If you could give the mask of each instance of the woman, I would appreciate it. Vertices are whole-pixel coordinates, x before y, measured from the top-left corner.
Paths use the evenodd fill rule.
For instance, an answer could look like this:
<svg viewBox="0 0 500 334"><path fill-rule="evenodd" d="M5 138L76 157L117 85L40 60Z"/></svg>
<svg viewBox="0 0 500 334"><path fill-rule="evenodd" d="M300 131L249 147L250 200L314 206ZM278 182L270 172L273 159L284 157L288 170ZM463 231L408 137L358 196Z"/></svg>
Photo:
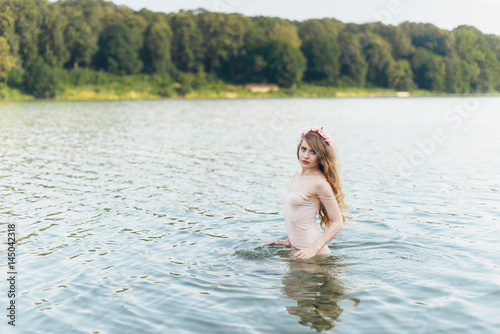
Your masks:
<svg viewBox="0 0 500 334"><path fill-rule="evenodd" d="M342 210L347 211L337 168L335 153L332 146L332 140L324 129L314 126L304 128L300 134L301 139L297 148L297 156L302 168L301 172L296 173L283 193L282 198L284 205L283 215L285 220L288 232L288 240L277 240L269 242L265 245L278 244L276 245L291 245L294 250L293 256L299 259L308 259L316 255L329 255L330 251L327 245L337 234L342 228L345 218ZM319 211L321 226L325 231L322 236L316 224L316 215Z"/></svg>

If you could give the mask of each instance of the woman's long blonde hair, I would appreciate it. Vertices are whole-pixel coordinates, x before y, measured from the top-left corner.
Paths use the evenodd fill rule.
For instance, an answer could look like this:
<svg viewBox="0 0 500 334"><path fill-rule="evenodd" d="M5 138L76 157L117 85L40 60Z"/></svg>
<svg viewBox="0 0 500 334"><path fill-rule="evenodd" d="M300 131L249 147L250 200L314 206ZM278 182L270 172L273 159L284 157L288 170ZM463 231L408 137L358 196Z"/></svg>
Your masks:
<svg viewBox="0 0 500 334"><path fill-rule="evenodd" d="M302 140L305 139L310 147L315 151L319 162L319 169L323 172L335 195L338 204L342 213L343 222L345 223L346 218L350 218L348 207L344 200L345 196L342 187L337 166L336 155L333 147L326 143L325 139L319 134L313 131L309 131L301 138L297 148L297 157L299 160L299 151L302 144ZM325 230L330 226L331 222L328 216L326 209L322 203L320 203L319 216L321 221L320 225L323 230Z"/></svg>

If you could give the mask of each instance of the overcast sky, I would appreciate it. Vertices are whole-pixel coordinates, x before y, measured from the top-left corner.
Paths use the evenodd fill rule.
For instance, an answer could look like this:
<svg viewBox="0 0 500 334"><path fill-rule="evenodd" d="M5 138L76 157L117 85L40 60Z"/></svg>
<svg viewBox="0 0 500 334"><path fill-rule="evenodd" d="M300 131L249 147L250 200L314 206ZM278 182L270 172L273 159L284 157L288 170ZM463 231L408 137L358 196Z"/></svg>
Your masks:
<svg viewBox="0 0 500 334"><path fill-rule="evenodd" d="M122 4L139 11L143 7L153 11L177 12L181 9L187 10L201 8L211 11L236 12L251 16L261 15L266 16L274 16L297 20L312 18L332 17L344 22L363 23L377 21L395 25L405 21L431 23L441 28L450 30L459 25L464 24L475 26L485 33L492 33L500 35L500 0L287 0L148 0L111 0L117 4Z"/></svg>

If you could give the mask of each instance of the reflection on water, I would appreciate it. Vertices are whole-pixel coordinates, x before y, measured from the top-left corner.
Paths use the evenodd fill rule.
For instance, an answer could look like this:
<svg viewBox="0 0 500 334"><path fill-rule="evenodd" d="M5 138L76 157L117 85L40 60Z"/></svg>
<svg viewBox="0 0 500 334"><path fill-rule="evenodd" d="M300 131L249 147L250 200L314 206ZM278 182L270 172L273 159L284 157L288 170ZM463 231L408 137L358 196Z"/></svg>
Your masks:
<svg viewBox="0 0 500 334"><path fill-rule="evenodd" d="M339 256L332 255L324 256L316 256L307 260L299 260L291 256L298 250L285 246L272 245L268 246L257 246L245 242L238 246L234 253L234 257L245 260L248 271L252 271L250 264L255 263L274 263L284 267L281 275L281 289L282 293L280 299L287 302L283 307L294 318L299 317L297 323L305 327L311 328L319 332L327 331L335 327L339 322L344 309L356 307L360 304L360 299L349 296L345 280L345 264Z"/></svg>
<svg viewBox="0 0 500 334"><path fill-rule="evenodd" d="M343 296L345 291L342 280L338 279L339 270L341 270L340 259L334 256L329 256L321 258L303 261L292 259L288 260L288 272L284 276L282 280L284 286L282 291L291 299L297 301L297 306L287 306L286 309L289 314L300 317L299 323L303 326L312 328L319 332L329 330L335 327L336 322L340 321L340 317L344 309L339 303L347 299ZM349 298L353 302L351 307L356 307L359 303L358 299Z"/></svg>

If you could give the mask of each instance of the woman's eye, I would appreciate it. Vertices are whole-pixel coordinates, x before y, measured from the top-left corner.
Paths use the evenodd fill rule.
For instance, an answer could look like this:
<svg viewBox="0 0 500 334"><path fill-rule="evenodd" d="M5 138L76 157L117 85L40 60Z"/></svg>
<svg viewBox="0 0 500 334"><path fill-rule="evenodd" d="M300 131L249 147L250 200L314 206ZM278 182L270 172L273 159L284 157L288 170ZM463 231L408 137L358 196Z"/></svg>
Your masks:
<svg viewBox="0 0 500 334"><path fill-rule="evenodd" d="M316 154L316 152L315 151L311 151L312 154Z"/></svg>
<svg viewBox="0 0 500 334"><path fill-rule="evenodd" d="M306 149L303 147L300 149L303 151Z"/></svg>

